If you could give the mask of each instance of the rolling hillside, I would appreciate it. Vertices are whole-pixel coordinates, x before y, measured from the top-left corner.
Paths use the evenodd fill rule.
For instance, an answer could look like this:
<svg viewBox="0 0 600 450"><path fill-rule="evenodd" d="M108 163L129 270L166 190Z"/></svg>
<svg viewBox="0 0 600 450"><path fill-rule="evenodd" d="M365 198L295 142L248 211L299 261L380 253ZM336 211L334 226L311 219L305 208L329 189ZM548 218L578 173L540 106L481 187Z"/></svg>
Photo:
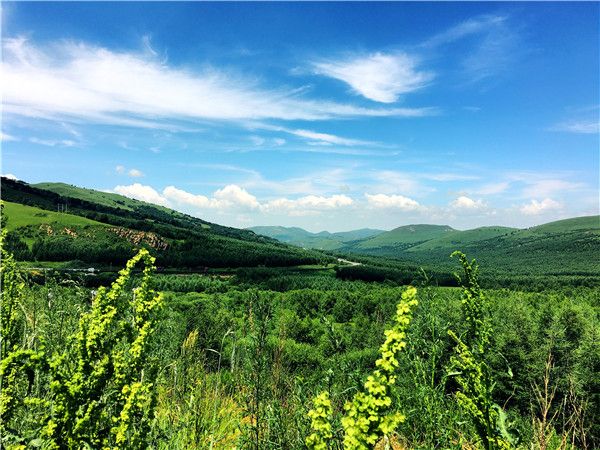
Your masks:
<svg viewBox="0 0 600 450"><path fill-rule="evenodd" d="M11 219L7 223L6 230L13 231L18 228L33 225L40 225L45 224L63 227L94 226L107 226L105 224L76 215L45 210L36 207L28 206L17 203L4 202L4 214Z"/></svg>
<svg viewBox="0 0 600 450"><path fill-rule="evenodd" d="M315 233L309 232L301 228L295 227L267 226L259 226L248 228L257 234L273 238L283 242L305 248L325 250L337 250L343 248L347 243L372 237L385 232L382 230L368 229L368 228L344 232L330 233L326 231Z"/></svg>
<svg viewBox="0 0 600 450"><path fill-rule="evenodd" d="M390 231L382 233L374 237L365 239L351 247L363 250L380 248L382 247L405 248L440 237L456 231L451 227L443 225L434 225L419 224L415 225L410 225L399 227Z"/></svg>
<svg viewBox="0 0 600 450"><path fill-rule="evenodd" d="M454 263L448 256L456 250L460 250L479 261L487 270L507 275L539 275L584 276L597 277L600 273L600 216L592 216L562 220L526 229L520 229L497 226L482 227L464 231L456 230L448 226L432 225L411 225L399 227L393 230L362 239L337 243L337 247L330 249L342 254L372 256L386 258L409 264L416 264L444 271L451 271ZM304 240L306 248L320 241ZM296 241L288 241L297 245ZM310 239L316 239L314 234ZM375 263L369 259L369 264Z"/></svg>
<svg viewBox="0 0 600 450"><path fill-rule="evenodd" d="M121 263L133 255L138 247L147 247L156 255L158 264L167 267L192 269L205 267L286 266L336 261L333 257L283 244L273 239L258 235L251 231L221 226L159 206L131 199L115 194L109 194L59 183L42 183L36 187L23 182L2 178L1 198L6 204L4 213L8 219L7 227L11 235L10 241L19 248L21 257L29 252L26 258L44 261L59 261L78 260L91 263ZM64 208L68 208L68 213L57 211ZM19 242L26 243L27 250Z"/></svg>

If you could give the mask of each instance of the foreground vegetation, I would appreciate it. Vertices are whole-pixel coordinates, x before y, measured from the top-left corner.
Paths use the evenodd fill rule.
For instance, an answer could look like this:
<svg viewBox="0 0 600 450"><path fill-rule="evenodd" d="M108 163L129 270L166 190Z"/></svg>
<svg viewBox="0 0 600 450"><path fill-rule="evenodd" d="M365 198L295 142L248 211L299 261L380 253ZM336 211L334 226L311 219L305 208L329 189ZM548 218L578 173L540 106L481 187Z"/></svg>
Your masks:
<svg viewBox="0 0 600 450"><path fill-rule="evenodd" d="M130 262L110 289L93 291L67 279L46 277L41 284L30 281L6 252L2 255L1 436L4 448L252 448L256 449L325 448L533 448L545 449L596 448L600 445L600 362L599 289L584 287L548 290L539 293L502 290L479 290L475 265L463 258L462 289L430 286L425 275L415 290L383 283L341 280L310 273L281 276L277 282L246 271L231 277L152 275L152 257L144 249Z"/></svg>

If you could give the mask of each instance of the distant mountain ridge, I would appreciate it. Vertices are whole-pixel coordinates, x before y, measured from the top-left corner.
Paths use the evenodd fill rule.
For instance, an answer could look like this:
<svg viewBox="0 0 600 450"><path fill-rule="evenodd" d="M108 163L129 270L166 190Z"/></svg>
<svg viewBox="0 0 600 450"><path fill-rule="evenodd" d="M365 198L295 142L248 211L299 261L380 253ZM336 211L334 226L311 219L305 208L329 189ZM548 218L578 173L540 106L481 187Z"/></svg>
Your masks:
<svg viewBox="0 0 600 450"><path fill-rule="evenodd" d="M522 229L498 226L489 226L461 231L446 225L415 224L403 226L360 239L344 241L335 241L335 247L329 249L341 253L358 254L386 257L417 264L445 267L451 267L452 263L449 256L454 250L460 250L472 257L477 258L483 265L496 268L504 272L574 274L581 275L585 274L600 275L600 216L585 216L556 221L533 227ZM297 245L298 241L306 248L318 248L332 241L319 239L319 234L310 233L302 229L294 228L296 236L304 236L301 241L291 239L286 242ZM277 233L271 233L272 229L285 227L261 227L260 233L278 239Z"/></svg>
<svg viewBox="0 0 600 450"><path fill-rule="evenodd" d="M331 233L327 231L322 231L317 233L313 233L298 227L268 226L254 226L246 229L253 231L257 234L269 237L290 244L305 248L324 250L335 250L340 249L350 242L366 239L385 232L382 230L365 228L346 232L339 232Z"/></svg>

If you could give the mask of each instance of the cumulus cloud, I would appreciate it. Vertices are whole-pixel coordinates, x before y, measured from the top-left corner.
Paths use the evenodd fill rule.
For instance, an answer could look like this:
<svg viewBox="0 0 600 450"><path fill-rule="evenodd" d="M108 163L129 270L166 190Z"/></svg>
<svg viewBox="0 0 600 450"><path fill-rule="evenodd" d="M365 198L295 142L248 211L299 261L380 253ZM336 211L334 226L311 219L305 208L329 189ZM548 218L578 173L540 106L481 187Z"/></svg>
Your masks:
<svg viewBox="0 0 600 450"><path fill-rule="evenodd" d="M418 60L414 57L404 53L386 54L378 52L370 55L347 58L335 61L317 62L313 64L315 72L347 83L354 92L371 100L383 103L392 103L397 101L400 95L420 89L433 79L433 73L418 70Z"/></svg>
<svg viewBox="0 0 600 450"><path fill-rule="evenodd" d="M337 208L350 206L354 203L353 199L345 195L333 195L329 197L310 195L294 199L281 198L270 201L261 206L263 211L273 213L284 212L307 214L316 211L329 210Z"/></svg>
<svg viewBox="0 0 600 450"><path fill-rule="evenodd" d="M170 206L168 200L157 192L155 189L149 186L138 183L135 183L131 185L119 185L114 188L113 191L127 197L163 206Z"/></svg>
<svg viewBox="0 0 600 450"><path fill-rule="evenodd" d="M214 196L221 206L239 206L249 208L258 208L260 205L256 197L249 193L244 189L236 185L232 184L227 186L214 192Z"/></svg>
<svg viewBox="0 0 600 450"><path fill-rule="evenodd" d="M450 204L451 207L455 209L470 210L479 209L485 207L485 203L481 200L474 200L468 197L464 196L460 196L453 200Z"/></svg>
<svg viewBox="0 0 600 450"><path fill-rule="evenodd" d="M329 101L300 98L296 89L269 89L258 86L255 82L208 67L201 71L172 66L149 53L118 52L84 43L62 42L40 47L23 38L8 38L3 41L3 104L5 112L33 117L82 119L103 123L112 123L143 127L156 127L159 120L250 120L254 119L313 120L337 117L368 116L423 116L432 113L428 108L367 108ZM405 71L407 79L396 86L392 83L391 91L399 93L416 87L422 75L413 72L412 66L406 67L394 59L399 79Z"/></svg>
<svg viewBox="0 0 600 450"><path fill-rule="evenodd" d="M540 201L533 199L530 203L522 205L520 209L521 212L526 215L538 215L546 212L553 211L557 210L561 208L561 204L558 202L550 198L545 198L544 200Z"/></svg>
<svg viewBox="0 0 600 450"><path fill-rule="evenodd" d="M270 214L306 215L328 210L350 206L354 203L353 199L344 195L320 196L311 195L302 197L296 199L280 198L262 203L253 195L243 188L233 183L215 191L210 197L191 193L173 186L166 186L161 193L151 187L136 183L128 186L118 186L114 188L114 192L133 198L161 205L176 207L183 209L235 211L255 211Z"/></svg>
<svg viewBox="0 0 600 450"><path fill-rule="evenodd" d="M249 193L244 189L236 185L232 184L216 191L211 198L201 195L192 194L172 186L166 187L163 191L163 196L167 199L177 204L185 206L190 206L202 209L226 209L231 208L254 209L259 207L260 205L256 197Z"/></svg>
<svg viewBox="0 0 600 450"><path fill-rule="evenodd" d="M420 206L418 202L410 198L400 195L396 195L376 194L372 195L367 193L365 194L368 204L376 208L387 208L398 209L406 211L410 211L418 209Z"/></svg>
<svg viewBox="0 0 600 450"><path fill-rule="evenodd" d="M167 186L163 191L163 196L167 199L176 204L182 205L186 205L198 208L212 208L214 203L208 197L201 195L196 195L177 188L173 186Z"/></svg>
<svg viewBox="0 0 600 450"><path fill-rule="evenodd" d="M117 165L115 168L115 172L119 174L121 174L125 173L126 168L122 165Z"/></svg>
<svg viewBox="0 0 600 450"><path fill-rule="evenodd" d="M6 173L8 174L4 174L1 176L11 180L18 180L18 179L15 175L11 173Z"/></svg>

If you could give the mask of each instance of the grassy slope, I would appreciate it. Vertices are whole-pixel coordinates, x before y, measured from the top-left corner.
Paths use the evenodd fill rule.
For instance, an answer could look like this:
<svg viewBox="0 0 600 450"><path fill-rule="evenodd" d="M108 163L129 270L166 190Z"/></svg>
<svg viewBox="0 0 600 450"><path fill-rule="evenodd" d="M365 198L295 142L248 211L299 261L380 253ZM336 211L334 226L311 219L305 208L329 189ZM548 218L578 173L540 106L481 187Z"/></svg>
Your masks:
<svg viewBox="0 0 600 450"><path fill-rule="evenodd" d="M382 233L371 238L362 241L355 245L357 249L372 249L389 246L398 247L406 247L440 237L448 233L457 231L448 226L440 225L430 225L418 224L416 225L410 225L399 227L390 231Z"/></svg>
<svg viewBox="0 0 600 450"><path fill-rule="evenodd" d="M9 202L4 202L4 212L8 218L6 229L10 231L23 226L49 224L56 225L60 227L70 227L94 225L95 226L106 226L105 224L79 216L65 213L54 212L30 206Z"/></svg>
<svg viewBox="0 0 600 450"><path fill-rule="evenodd" d="M509 234L518 231L518 229L505 227L488 226L490 227L482 227L470 230L462 231L455 230L410 248L407 250L412 252L417 251L424 251L445 248L460 248L470 244L494 238L500 236Z"/></svg>
<svg viewBox="0 0 600 450"><path fill-rule="evenodd" d="M273 238L286 243L306 248L325 250L337 250L343 247L345 243L374 236L384 232L381 230L367 229L367 228L345 232L331 233L325 231L318 233L312 233L298 227L265 226L247 228L258 234Z"/></svg>
<svg viewBox="0 0 600 450"><path fill-rule="evenodd" d="M417 245L409 246L394 245L391 241L388 246L372 247L362 249L354 247L352 250L367 254L396 258L402 260L444 268L451 268L453 263L448 256L455 250L461 250L469 256L476 259L489 270L497 270L506 274L551 274L596 276L600 274L600 229L598 225L600 218L596 216L570 219L521 230L498 227L489 227L466 231L454 231L442 236Z"/></svg>

